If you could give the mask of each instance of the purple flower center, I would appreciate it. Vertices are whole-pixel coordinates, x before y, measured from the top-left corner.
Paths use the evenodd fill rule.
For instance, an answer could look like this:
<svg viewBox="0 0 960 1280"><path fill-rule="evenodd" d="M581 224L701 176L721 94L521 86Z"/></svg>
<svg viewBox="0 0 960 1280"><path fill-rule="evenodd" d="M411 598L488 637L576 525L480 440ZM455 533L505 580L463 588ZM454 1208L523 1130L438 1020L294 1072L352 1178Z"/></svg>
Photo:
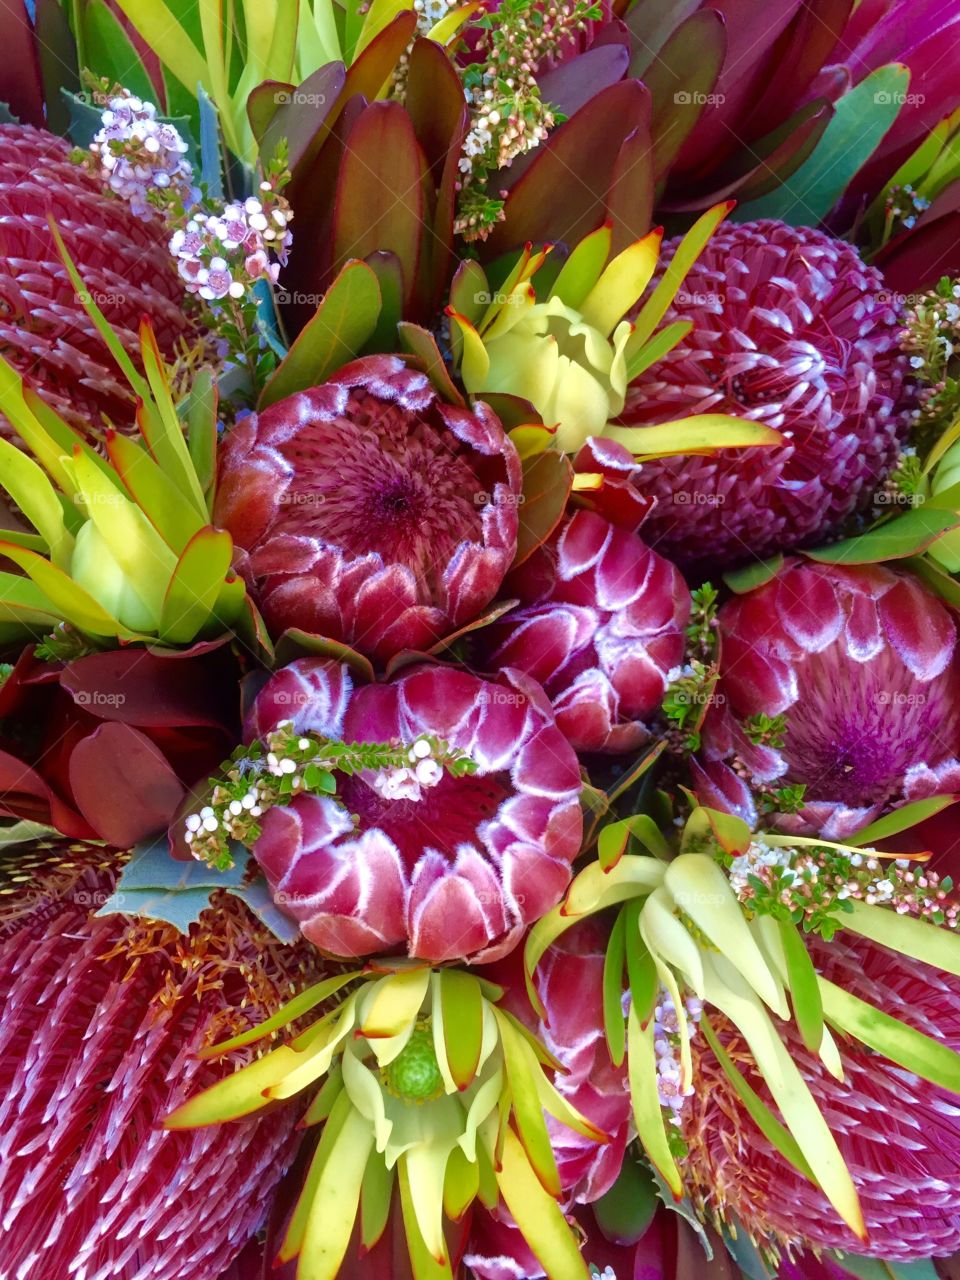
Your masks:
<svg viewBox="0 0 960 1280"><path fill-rule="evenodd" d="M456 855L459 846L466 843L484 847L477 834L479 826L493 817L509 793L509 780L498 775L468 775L458 779L447 773L437 785L424 790L421 800L387 800L360 776L344 777L339 784L339 793L347 809L360 817L361 829L377 828L383 831L398 848L407 867L410 871L426 849L436 849L452 860Z"/></svg>
<svg viewBox="0 0 960 1280"><path fill-rule="evenodd" d="M807 799L838 800L852 807L879 804L898 796L903 778L912 764L933 763L955 753L958 728L948 676L920 683L889 648L866 663L853 663L835 645L820 653L811 655L798 668L799 698L787 714L787 730L783 753L789 764L789 780L807 784Z"/></svg>
<svg viewBox="0 0 960 1280"><path fill-rule="evenodd" d="M349 549L354 556L377 552L388 562L407 564L433 592L459 544L465 539L482 541L481 515L486 494L481 480L462 455L463 447L452 434L421 419L411 420L409 412L355 390L350 397L349 419L304 424L280 449L294 469L273 529L311 538Z"/></svg>

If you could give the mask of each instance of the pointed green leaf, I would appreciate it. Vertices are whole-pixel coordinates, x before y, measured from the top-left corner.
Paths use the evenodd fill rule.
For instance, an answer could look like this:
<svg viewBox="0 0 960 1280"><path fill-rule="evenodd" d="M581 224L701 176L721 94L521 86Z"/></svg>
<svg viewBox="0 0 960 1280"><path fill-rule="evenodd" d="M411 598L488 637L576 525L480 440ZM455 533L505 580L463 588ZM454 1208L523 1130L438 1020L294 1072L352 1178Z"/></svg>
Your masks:
<svg viewBox="0 0 960 1280"><path fill-rule="evenodd" d="M142 359L153 398L152 404L145 401L145 411L140 421L148 448L158 464L194 505L203 518L207 517L206 501L193 467L180 420L175 409L163 360L151 325L145 318L140 325L140 345Z"/></svg>
<svg viewBox="0 0 960 1280"><path fill-rule="evenodd" d="M628 1070L633 1113L639 1139L651 1162L664 1179L675 1199L679 1200L683 1193L682 1181L671 1151L665 1128L659 1095L656 1056L654 1045L654 1029L651 1021L644 1029L632 1005L628 1015Z"/></svg>
<svg viewBox="0 0 960 1280"><path fill-rule="evenodd" d="M960 513L925 505L910 510L863 534L823 547L802 552L806 557L819 563L838 564L866 564L908 558L924 550L947 530L960 527Z"/></svg>
<svg viewBox="0 0 960 1280"><path fill-rule="evenodd" d="M783 444L782 436L776 431L760 423L723 414L704 414L647 427L635 427L606 425L603 436L622 444L640 459L650 459L687 454L710 454L722 448L772 447Z"/></svg>
<svg viewBox="0 0 960 1280"><path fill-rule="evenodd" d="M448 1257L439 1263L426 1246L420 1231L406 1161L401 1159L398 1164L398 1180L400 1191L401 1208L409 1258L414 1280L452 1280L452 1274Z"/></svg>
<svg viewBox="0 0 960 1280"><path fill-rule="evenodd" d="M444 1211L447 1217L454 1221L459 1221L477 1196L479 1191L479 1166L477 1162L468 1160L461 1148L457 1145L451 1153L447 1166L444 1184L443 1199Z"/></svg>
<svg viewBox="0 0 960 1280"><path fill-rule="evenodd" d="M627 382L635 381L640 375L670 352L691 332L693 326L691 321L675 321L665 326L642 344L634 344L632 335L625 346Z"/></svg>
<svg viewBox="0 0 960 1280"><path fill-rule="evenodd" d="M335 1280L347 1251L357 1214L364 1174L373 1143L373 1132L370 1123L354 1109L346 1117L322 1172L306 1219L298 1269L299 1280Z"/></svg>
<svg viewBox="0 0 960 1280"><path fill-rule="evenodd" d="M812 1054L819 1054L824 1030L823 1011L816 971L798 927L788 920L779 920L778 925L786 964L795 1019L805 1046Z"/></svg>
<svg viewBox="0 0 960 1280"><path fill-rule="evenodd" d="M649 898L644 900L634 899L627 903L623 910L625 937L625 951L628 981L631 995L631 1007L635 1009L641 1025L645 1027L653 1013L659 986L659 979L655 962L640 927L641 915Z"/></svg>
<svg viewBox="0 0 960 1280"><path fill-rule="evenodd" d="M168 582L160 619L160 636L171 643L189 643L209 623L232 558L232 540L227 532L207 526L198 531L186 545Z"/></svg>
<svg viewBox="0 0 960 1280"><path fill-rule="evenodd" d="M356 356L376 328L381 306L380 288L375 274L365 262L353 261L346 264L333 281L313 317L305 326L264 388L257 406L260 410L299 391L321 384L335 370Z"/></svg>
<svg viewBox="0 0 960 1280"><path fill-rule="evenodd" d="M65 526L63 511L58 496L42 468L25 453L5 440L0 439L0 482L26 518L44 539L54 563L65 570L68 566L74 540Z"/></svg>
<svg viewBox="0 0 960 1280"><path fill-rule="evenodd" d="M632 341L634 349L638 349L650 338L674 299L684 279L719 224L733 207L733 202L717 204L703 214L681 240L654 291L637 316Z"/></svg>
<svg viewBox="0 0 960 1280"><path fill-rule="evenodd" d="M191 503L184 498L181 491L167 476L144 448L128 437L115 432L108 432L106 445L108 456L131 498L140 507L160 536L175 555L179 556L192 536L202 528L205 522Z"/></svg>
<svg viewBox="0 0 960 1280"><path fill-rule="evenodd" d="M960 1093L960 1056L946 1045L918 1031L821 977L820 984L825 1017L835 1026L853 1036L869 1047L906 1069L954 1093Z"/></svg>
<svg viewBox="0 0 960 1280"><path fill-rule="evenodd" d="M531 1166L545 1190L554 1198L559 1198L561 1191L560 1181L537 1089L522 1048L522 1042L510 1021L504 1017L502 1011L495 1008L494 1013L499 1027L514 1115L522 1143Z"/></svg>
<svg viewBox="0 0 960 1280"><path fill-rule="evenodd" d="M890 910L853 900L850 904L851 910L840 917L841 927L954 976L960 976L960 938L954 930Z"/></svg>
<svg viewBox="0 0 960 1280"><path fill-rule="evenodd" d="M285 1236L278 1252L277 1263L283 1263L296 1256L301 1250L308 1217L316 1196L321 1177L330 1160L331 1154L349 1116L356 1114L349 1096L342 1089L331 1110L330 1117L325 1125L312 1159Z"/></svg>
<svg viewBox="0 0 960 1280"><path fill-rule="evenodd" d="M618 254L607 266L596 284L584 300L581 310L585 321L596 328L604 335L608 335L636 304L652 278L657 265L663 232L661 228L657 228Z"/></svg>
<svg viewBox="0 0 960 1280"><path fill-rule="evenodd" d="M99 636L134 638L132 634L115 619L86 591L55 565L33 552L0 539L0 553L19 565L42 591L61 619L69 621L90 635Z"/></svg>
<svg viewBox="0 0 960 1280"><path fill-rule="evenodd" d="M369 1250L375 1245L384 1232L389 1216L394 1186L395 1169L388 1169L382 1154L372 1150L369 1156L362 1183L360 1199L361 1227L361 1242L364 1250Z"/></svg>
<svg viewBox="0 0 960 1280"><path fill-rule="evenodd" d="M479 1064L483 1034L483 999L480 987L471 975L453 970L443 970L440 975L441 1005L446 1056L453 1079L459 1089L465 1089L475 1077Z"/></svg>
<svg viewBox="0 0 960 1280"><path fill-rule="evenodd" d="M620 1066L624 1059L626 1042L625 1037L625 1022L622 1003L624 970L626 957L625 938L625 911L621 910L611 931L604 960L603 975L603 1010L605 1034L611 1059L616 1066Z"/></svg>
<svg viewBox="0 0 960 1280"><path fill-rule="evenodd" d="M846 843L855 847L871 846L880 841L911 828L960 801L960 796L947 794L928 797L902 805L880 818L857 831L853 836L847 837Z"/></svg>
<svg viewBox="0 0 960 1280"><path fill-rule="evenodd" d="M707 1042L748 1113L762 1133L789 1163L804 1177L816 1185L816 1180L799 1146L793 1137L749 1084L725 1050L715 1033L708 1017L705 1013L701 1018L700 1027Z"/></svg>
<svg viewBox="0 0 960 1280"><path fill-rule="evenodd" d="M271 1016L248 1030L228 1040L202 1049L197 1056L202 1059L221 1056L263 1038L296 1021L318 1005L329 999L361 975L360 969L335 975L311 986L287 1002Z"/></svg>
<svg viewBox="0 0 960 1280"><path fill-rule="evenodd" d="M573 309L580 310L583 303L600 278L608 259L612 241L612 228L606 223L583 239L573 248L555 280L551 294Z"/></svg>
<svg viewBox="0 0 960 1280"><path fill-rule="evenodd" d="M401 971L381 980L360 1029L366 1038L390 1038L398 1035L415 1020L425 998L430 981L430 969L426 965Z"/></svg>
<svg viewBox="0 0 960 1280"><path fill-rule="evenodd" d="M497 1180L504 1201L527 1243L548 1275L570 1280L589 1280L589 1273L577 1239L569 1226L557 1201L545 1191L529 1162L523 1146L509 1127L505 1133L501 1166Z"/></svg>

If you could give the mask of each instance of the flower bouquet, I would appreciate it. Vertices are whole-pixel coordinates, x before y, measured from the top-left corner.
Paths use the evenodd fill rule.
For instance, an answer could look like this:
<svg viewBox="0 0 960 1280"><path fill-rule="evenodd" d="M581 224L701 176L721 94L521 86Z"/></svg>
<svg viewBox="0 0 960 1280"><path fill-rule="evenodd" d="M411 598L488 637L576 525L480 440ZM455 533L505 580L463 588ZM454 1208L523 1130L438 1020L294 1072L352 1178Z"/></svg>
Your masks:
<svg viewBox="0 0 960 1280"><path fill-rule="evenodd" d="M946 1280L960 1273L960 835L960 380L960 4L952 0L363 0L9 0L0 10L0 1057L0 1280L765 1280Z"/></svg>

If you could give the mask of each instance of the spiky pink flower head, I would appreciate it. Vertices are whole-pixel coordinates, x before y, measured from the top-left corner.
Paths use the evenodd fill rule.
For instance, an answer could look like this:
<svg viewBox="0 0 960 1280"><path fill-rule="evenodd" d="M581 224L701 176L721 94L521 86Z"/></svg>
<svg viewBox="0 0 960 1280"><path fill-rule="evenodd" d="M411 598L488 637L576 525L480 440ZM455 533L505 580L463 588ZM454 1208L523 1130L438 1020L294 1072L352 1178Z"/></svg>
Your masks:
<svg viewBox="0 0 960 1280"><path fill-rule="evenodd" d="M496 416L482 403L469 410L442 404L428 379L393 356L374 356L351 362L321 387L298 393L239 423L223 447L215 518L246 554L243 565L256 586L265 617L274 633L292 626L339 640L384 662L404 649L425 649L478 614L495 595L515 554L521 482L519 458Z"/></svg>
<svg viewBox="0 0 960 1280"><path fill-rule="evenodd" d="M527 926L556 904L566 887L582 836L581 781L576 756L556 725L548 700L535 682L509 670L493 681L449 668L417 666L383 684L354 688L347 667L326 660L303 658L278 673L257 696L248 725L248 737L259 736L289 719L300 733L310 731L345 742L410 744L431 736L474 761L475 772L458 777L447 771L421 785L399 786L370 770L351 776L337 775L337 797L304 795L267 813L254 851L269 880L277 902L299 922L303 935L324 951L339 956L360 956L401 948L426 962L494 960L514 947Z"/></svg>
<svg viewBox="0 0 960 1280"><path fill-rule="evenodd" d="M813 229L765 221L721 226L688 274L665 320L693 322L688 336L630 386L622 422L642 426L703 413L725 413L760 421L784 434L780 447L720 451L710 456L681 456L645 463L636 483L641 493L659 501L644 530L651 544L685 563L728 563L812 542L864 506L894 460L909 423L902 412L904 360L897 347L898 321L891 295L884 293L880 273L864 264L855 248Z"/></svg>
<svg viewBox="0 0 960 1280"><path fill-rule="evenodd" d="M800 813L775 815L777 828L843 840L894 802L960 790L960 671L955 660L958 633L950 609L912 576L880 566L837 567L792 560L766 585L728 602L720 611L721 675L717 701L704 726L702 755L692 764L700 801L735 812L752 823L757 819L752 791L805 783L804 806ZM765 728L761 717L783 717L779 725Z"/></svg>
<svg viewBox="0 0 960 1280"><path fill-rule="evenodd" d="M80 1280L215 1280L260 1224L267 1198L296 1153L298 1109L288 1106L269 1116L194 1131L168 1132L160 1124L171 1109L236 1066L197 1058L198 1051L261 1022L313 976L309 948L282 946L237 898L220 894L185 935L159 921L93 913L107 900L117 882L118 856L101 848L64 843L8 855L0 877L0 1187L0 1274L7 1280Z"/></svg>
<svg viewBox="0 0 960 1280"><path fill-rule="evenodd" d="M592 512L578 511L559 533L507 578L505 594L518 597L522 604L500 622L476 633L485 664L493 668L518 668L540 682L552 701L557 724L577 751L634 751L650 736L646 722L659 709L667 685L667 673L683 661L685 642L684 629L690 616L690 593L678 569L651 550L635 533L620 529Z"/></svg>
<svg viewBox="0 0 960 1280"><path fill-rule="evenodd" d="M58 252L46 218L52 214L86 287L130 355L139 360L139 327L142 316L150 319L162 354L171 359L180 343L197 341L197 329L184 308L184 292L166 246L168 234L160 217L137 218L125 200L105 193L97 178L70 160L70 147L63 139L31 126L0 124L0 351L44 399L79 430L102 429L108 418L116 427L133 426L136 406L133 395L81 304ZM13 434L5 418L0 418L3 434Z"/></svg>
<svg viewBox="0 0 960 1280"><path fill-rule="evenodd" d="M870 1254L901 1261L950 1254L960 1247L960 1099L846 1037L839 1042L845 1078L840 1084L804 1046L792 1021L777 1026L830 1126L857 1187L867 1227ZM695 1091L682 1115L689 1154L684 1166L685 1182L710 1215L734 1216L755 1238L779 1245L813 1246L861 1253L863 1248L820 1192L789 1165L746 1116L742 1102L701 1036L693 1040ZM955 1050L960 1050L960 980L866 941L841 934L830 943L807 939L816 970L838 986ZM770 1107L772 1100L734 1028L710 1011L718 1036L749 1082Z"/></svg>

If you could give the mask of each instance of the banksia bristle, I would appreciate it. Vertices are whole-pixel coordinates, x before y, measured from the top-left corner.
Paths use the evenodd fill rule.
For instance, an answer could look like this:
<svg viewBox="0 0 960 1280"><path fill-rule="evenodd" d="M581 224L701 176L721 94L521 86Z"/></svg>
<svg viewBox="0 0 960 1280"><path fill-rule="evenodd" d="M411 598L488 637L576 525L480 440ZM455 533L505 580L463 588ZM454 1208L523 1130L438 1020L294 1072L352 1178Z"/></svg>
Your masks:
<svg viewBox="0 0 960 1280"><path fill-rule="evenodd" d="M704 413L726 413L759 421L783 433L783 446L720 451L710 456L677 456L645 464L635 482L641 494L658 500L642 534L649 545L684 564L724 565L819 540L864 506L893 463L909 422L903 411L904 358L898 348L899 321L890 295L883 293L880 273L864 264L855 248L818 231L765 221L720 227L689 273L665 320L693 322L689 335L629 387L622 421L639 426Z"/></svg>
<svg viewBox="0 0 960 1280"><path fill-rule="evenodd" d="M142 316L151 320L162 354L170 360L179 346L196 344L198 334L184 307L184 292L167 245L168 235L159 217L137 218L123 199L105 193L96 177L70 159L70 148L63 139L29 126L0 125L0 352L46 401L80 430L102 429L106 417L119 429L134 423L134 397L82 306L60 258L46 218L52 214L89 293L109 321L124 347L135 356L139 349L138 330ZM0 417L0 427L7 435L12 428Z"/></svg>
<svg viewBox="0 0 960 1280"><path fill-rule="evenodd" d="M948 1255L960 1249L960 1114L955 1096L851 1040L838 1038L846 1079L839 1084L804 1047L793 1023L778 1023L778 1028L831 1127L856 1184L867 1225L870 1254L897 1261ZM684 1170L688 1185L709 1216L735 1217L759 1242L775 1250L813 1246L858 1252L864 1249L830 1207L825 1197L790 1166L753 1124L715 1057L700 1037L695 1039L695 1091L684 1112L684 1135L690 1151ZM956 1050L960 1049L960 980L901 957L875 944L842 936L829 945L818 940L807 941L817 969L834 983ZM728 1051L751 1085L770 1104L770 1097L741 1039L722 1016L712 1011L709 1017Z"/></svg>
<svg viewBox="0 0 960 1280"><path fill-rule="evenodd" d="M215 1280L259 1225L271 1193L296 1153L298 1108L290 1105L268 1117L186 1132L166 1132L159 1123L177 1104L234 1068L238 1062L198 1061L197 1050L259 1022L310 978L308 948L281 945L237 898L222 893L185 935L169 925L140 918L92 915L113 890L121 855L65 841L30 854L8 854L0 871L0 1215L0 1274L7 1280Z"/></svg>

